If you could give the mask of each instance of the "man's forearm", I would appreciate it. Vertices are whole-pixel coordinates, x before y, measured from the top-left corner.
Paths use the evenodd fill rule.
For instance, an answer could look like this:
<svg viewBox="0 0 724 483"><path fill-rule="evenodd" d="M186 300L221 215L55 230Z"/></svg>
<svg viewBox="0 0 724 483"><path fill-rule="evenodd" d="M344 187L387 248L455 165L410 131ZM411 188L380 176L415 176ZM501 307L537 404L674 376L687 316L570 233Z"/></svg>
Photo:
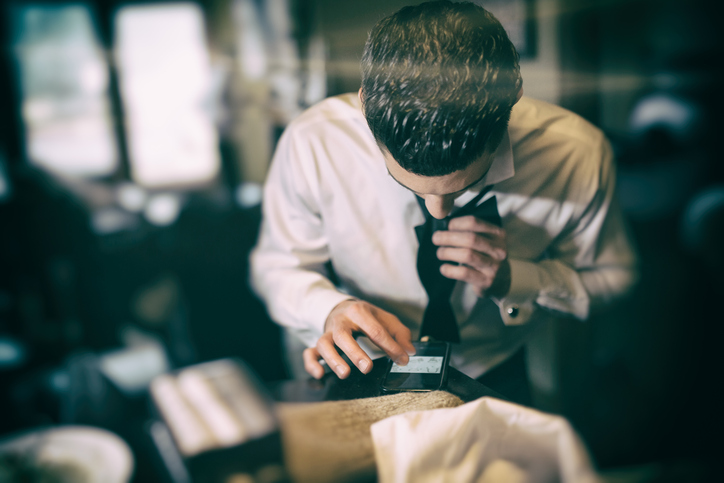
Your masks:
<svg viewBox="0 0 724 483"><path fill-rule="evenodd" d="M271 318L281 325L292 328L313 330L320 335L323 333L325 320L333 308L344 300L348 299L349 295L340 292L327 277L316 271L299 268L290 268L274 267L265 263L264 257L252 258L252 285L258 296L264 300Z"/></svg>

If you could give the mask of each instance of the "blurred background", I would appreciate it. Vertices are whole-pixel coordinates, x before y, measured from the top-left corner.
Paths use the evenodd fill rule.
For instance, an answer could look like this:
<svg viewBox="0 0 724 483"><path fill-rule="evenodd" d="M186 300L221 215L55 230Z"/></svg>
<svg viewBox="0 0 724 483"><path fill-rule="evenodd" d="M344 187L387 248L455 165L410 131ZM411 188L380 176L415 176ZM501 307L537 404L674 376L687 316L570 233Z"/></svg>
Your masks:
<svg viewBox="0 0 724 483"><path fill-rule="evenodd" d="M140 395L149 377L174 368L230 356L243 358L265 383L287 379L279 332L247 285L247 256L256 239L260 218L261 186L277 140L286 125L305 108L326 97L358 89L361 51L369 29L377 21L414 0L208 0L193 2L99 0L79 2L9 0L0 8L0 373L0 434L47 424L91 424L118 432L138 451L125 417L145 407ZM717 301L724 288L724 175L720 152L724 45L713 2L659 0L475 0L500 18L519 50L526 95L567 107L606 131L617 153L619 198L641 257L641 282L631 297L585 324L565 320L549 330L531 363L539 408L566 415L578 429L602 470L655 463L672 482L699 476L721 448L722 420L718 395L723 309Z"/></svg>

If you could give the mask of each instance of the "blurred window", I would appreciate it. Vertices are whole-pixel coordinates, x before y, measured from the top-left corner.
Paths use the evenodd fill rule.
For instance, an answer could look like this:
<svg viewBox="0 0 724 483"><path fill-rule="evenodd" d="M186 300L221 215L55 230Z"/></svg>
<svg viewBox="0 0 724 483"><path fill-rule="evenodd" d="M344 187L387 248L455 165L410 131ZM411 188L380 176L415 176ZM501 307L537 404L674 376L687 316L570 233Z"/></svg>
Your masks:
<svg viewBox="0 0 724 483"><path fill-rule="evenodd" d="M27 157L31 163L59 174L83 177L97 177L111 175L117 170L119 163L108 95L108 68L96 34L95 26L89 7L84 4L32 5L17 6L11 13L12 46L17 62L20 88L22 93L22 118L25 124Z"/></svg>
<svg viewBox="0 0 724 483"><path fill-rule="evenodd" d="M152 188L202 185L213 181L219 173L220 163L217 132L212 120L212 80L209 56L206 44L203 13L197 4L180 3L124 7L118 10L115 19L115 56L117 63L120 91L124 106L126 134L132 180L144 187Z"/></svg>

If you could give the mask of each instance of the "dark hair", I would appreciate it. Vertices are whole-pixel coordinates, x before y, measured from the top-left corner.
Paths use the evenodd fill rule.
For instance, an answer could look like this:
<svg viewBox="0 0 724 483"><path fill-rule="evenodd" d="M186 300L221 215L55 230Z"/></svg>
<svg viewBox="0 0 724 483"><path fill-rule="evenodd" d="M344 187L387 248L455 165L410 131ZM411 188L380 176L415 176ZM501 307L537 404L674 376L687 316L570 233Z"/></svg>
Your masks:
<svg viewBox="0 0 724 483"><path fill-rule="evenodd" d="M368 36L362 60L362 99L365 116L375 138L405 170L424 176L440 176L464 169L485 152L496 150L503 137L522 82L519 70L518 55L501 24L488 11L474 4L437 1L403 8L396 13L378 22Z"/></svg>

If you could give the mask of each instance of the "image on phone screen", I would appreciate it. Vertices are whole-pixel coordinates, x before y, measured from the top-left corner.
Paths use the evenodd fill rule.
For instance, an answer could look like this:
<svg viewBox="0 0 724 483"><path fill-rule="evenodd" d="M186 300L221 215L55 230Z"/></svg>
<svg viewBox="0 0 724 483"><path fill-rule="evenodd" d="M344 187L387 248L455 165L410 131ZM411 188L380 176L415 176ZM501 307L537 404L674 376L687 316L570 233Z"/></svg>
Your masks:
<svg viewBox="0 0 724 483"><path fill-rule="evenodd" d="M386 374L381 384L381 391L386 392L419 391L431 391L441 389L446 381L450 352L450 345L445 342L413 342L416 352L415 356L410 356L408 364L401 366L390 361Z"/></svg>
<svg viewBox="0 0 724 483"><path fill-rule="evenodd" d="M436 356L410 356L408 364L405 366L400 366L393 362L390 372L393 373L433 373L437 374L441 372L444 357Z"/></svg>

